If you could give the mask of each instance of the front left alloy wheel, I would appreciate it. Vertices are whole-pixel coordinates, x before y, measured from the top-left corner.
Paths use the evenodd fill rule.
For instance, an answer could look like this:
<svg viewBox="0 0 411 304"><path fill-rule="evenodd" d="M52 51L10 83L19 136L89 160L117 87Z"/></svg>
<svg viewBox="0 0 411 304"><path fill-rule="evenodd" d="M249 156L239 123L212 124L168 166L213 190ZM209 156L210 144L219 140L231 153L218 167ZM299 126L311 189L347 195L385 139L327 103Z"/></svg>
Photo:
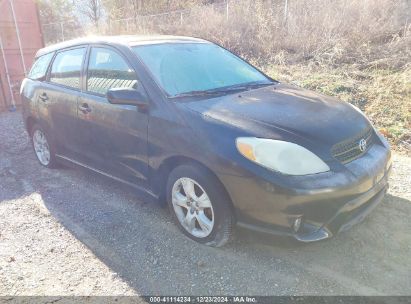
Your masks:
<svg viewBox="0 0 411 304"><path fill-rule="evenodd" d="M182 177L174 183L172 190L172 203L174 211L180 223L187 232L196 237L201 238L207 237L211 232L214 226L215 218L214 211L210 199L204 189L193 179L186 177Z"/></svg>
<svg viewBox="0 0 411 304"><path fill-rule="evenodd" d="M234 221L232 210L230 206L228 197L220 184L213 175L204 168L193 164L189 164L176 167L170 174L167 185L167 201L171 212L176 223L185 235L194 240L200 243L216 247L223 246L231 238Z"/></svg>

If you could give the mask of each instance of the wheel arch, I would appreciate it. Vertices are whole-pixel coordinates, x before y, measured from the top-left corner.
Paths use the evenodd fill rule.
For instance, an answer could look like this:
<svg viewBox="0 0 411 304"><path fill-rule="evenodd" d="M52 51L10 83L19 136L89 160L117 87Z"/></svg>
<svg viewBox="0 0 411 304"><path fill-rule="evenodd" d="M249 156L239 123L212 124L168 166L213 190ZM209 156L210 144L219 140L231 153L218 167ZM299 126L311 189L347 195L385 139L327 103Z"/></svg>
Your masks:
<svg viewBox="0 0 411 304"><path fill-rule="evenodd" d="M25 120L26 131L31 135L31 133L33 126L37 124L38 125L42 128L43 128L45 132L47 132L51 140L54 140L52 130L49 124L46 120L41 119L32 115L29 115Z"/></svg>
<svg viewBox="0 0 411 304"><path fill-rule="evenodd" d="M192 158L184 156L171 156L163 161L157 170L155 176L153 180L153 186L157 185L155 189L156 192L159 193L159 199L162 204L166 204L166 186L169 175L173 169L181 165L188 164L192 164L201 167L210 173L220 185L222 190L227 198L230 206L233 212L234 217L235 216L234 205L229 194L224 185L218 177L216 173L207 166L201 162Z"/></svg>

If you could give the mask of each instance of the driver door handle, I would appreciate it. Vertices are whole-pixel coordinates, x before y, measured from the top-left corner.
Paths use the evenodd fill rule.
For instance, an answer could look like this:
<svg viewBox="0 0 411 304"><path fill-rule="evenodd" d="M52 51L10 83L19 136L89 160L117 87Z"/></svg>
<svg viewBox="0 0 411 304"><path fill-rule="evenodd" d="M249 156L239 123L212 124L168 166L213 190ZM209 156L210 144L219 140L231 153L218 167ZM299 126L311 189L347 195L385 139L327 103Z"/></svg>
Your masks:
<svg viewBox="0 0 411 304"><path fill-rule="evenodd" d="M40 100L44 102L45 102L49 99L46 93L44 91L39 97Z"/></svg>
<svg viewBox="0 0 411 304"><path fill-rule="evenodd" d="M78 109L85 114L86 114L91 112L91 108L89 107L87 103L82 103L84 104L79 105Z"/></svg>

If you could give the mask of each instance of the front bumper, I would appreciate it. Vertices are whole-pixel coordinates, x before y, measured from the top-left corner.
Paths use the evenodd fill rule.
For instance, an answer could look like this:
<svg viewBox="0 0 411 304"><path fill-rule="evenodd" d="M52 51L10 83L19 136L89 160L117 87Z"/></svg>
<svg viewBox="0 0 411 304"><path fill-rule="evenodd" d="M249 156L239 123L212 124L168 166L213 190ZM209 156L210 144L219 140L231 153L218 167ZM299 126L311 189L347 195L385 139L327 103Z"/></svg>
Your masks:
<svg viewBox="0 0 411 304"><path fill-rule="evenodd" d="M290 236L300 241L309 242L329 238L341 231L345 231L355 224L363 220L382 200L388 188L388 179L391 169L391 155L388 147L376 143L364 156L345 165L347 169L341 172L328 172L309 176L285 177L281 180L269 180L265 177L251 176L239 176L227 175L219 176L232 199L236 212L237 222L239 226L260 232ZM295 225L297 219L301 219L301 225Z"/></svg>
<svg viewBox="0 0 411 304"><path fill-rule="evenodd" d="M297 240L304 242L309 242L316 241L332 237L335 234L349 229L356 224L362 221L383 199L388 189L388 175L387 173L380 182L367 192L346 203L332 218L322 225L320 226L307 223L304 223L294 236Z"/></svg>

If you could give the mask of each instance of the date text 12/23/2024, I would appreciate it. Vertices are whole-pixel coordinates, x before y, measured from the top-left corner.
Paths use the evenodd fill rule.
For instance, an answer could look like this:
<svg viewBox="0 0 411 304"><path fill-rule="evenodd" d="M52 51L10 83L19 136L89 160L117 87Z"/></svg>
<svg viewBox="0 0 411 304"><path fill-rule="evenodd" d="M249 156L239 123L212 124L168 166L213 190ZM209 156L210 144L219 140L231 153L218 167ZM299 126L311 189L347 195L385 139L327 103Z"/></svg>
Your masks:
<svg viewBox="0 0 411 304"><path fill-rule="evenodd" d="M148 297L144 299L150 303L258 303L256 297L242 296L153 296Z"/></svg>

